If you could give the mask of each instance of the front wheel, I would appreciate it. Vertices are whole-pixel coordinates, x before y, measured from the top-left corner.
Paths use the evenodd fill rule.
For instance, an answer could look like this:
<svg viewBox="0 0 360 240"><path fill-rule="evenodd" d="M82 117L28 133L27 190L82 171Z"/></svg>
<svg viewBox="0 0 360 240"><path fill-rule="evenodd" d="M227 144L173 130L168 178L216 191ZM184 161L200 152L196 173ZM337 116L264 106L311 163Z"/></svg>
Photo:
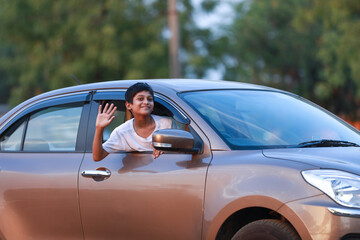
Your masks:
<svg viewBox="0 0 360 240"><path fill-rule="evenodd" d="M258 220L250 223L241 228L232 238L231 240L300 240L300 238L294 229L290 224L283 222L279 220L271 219L264 219L262 220Z"/></svg>

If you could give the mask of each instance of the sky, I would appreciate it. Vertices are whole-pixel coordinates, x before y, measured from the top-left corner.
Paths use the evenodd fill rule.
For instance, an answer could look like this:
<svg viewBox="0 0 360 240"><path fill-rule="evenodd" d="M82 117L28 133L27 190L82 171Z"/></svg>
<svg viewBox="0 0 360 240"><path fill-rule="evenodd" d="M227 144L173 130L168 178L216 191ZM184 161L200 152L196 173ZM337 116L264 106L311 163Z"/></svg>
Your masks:
<svg viewBox="0 0 360 240"><path fill-rule="evenodd" d="M203 0L193 0L194 5L197 10L196 11L195 18L197 22L200 27L209 27L213 28L216 32L216 28L218 28L220 23L230 23L234 13L233 14L233 10L231 7L231 3L237 2L240 0L235 0L231 1L227 0L219 0L219 3L212 13L208 13L201 11L201 6L200 8L201 2L205 1Z"/></svg>
<svg viewBox="0 0 360 240"><path fill-rule="evenodd" d="M209 28L216 34L221 34L221 25L231 23L231 21L234 16L234 12L231 4L243 1L245 0L218 0L218 4L214 10L210 13L205 12L201 10L201 2L205 1L207 0L192 0L196 10L194 16L195 20L199 27ZM205 78L211 80L221 80L223 76L221 66L217 69L211 69L207 71Z"/></svg>

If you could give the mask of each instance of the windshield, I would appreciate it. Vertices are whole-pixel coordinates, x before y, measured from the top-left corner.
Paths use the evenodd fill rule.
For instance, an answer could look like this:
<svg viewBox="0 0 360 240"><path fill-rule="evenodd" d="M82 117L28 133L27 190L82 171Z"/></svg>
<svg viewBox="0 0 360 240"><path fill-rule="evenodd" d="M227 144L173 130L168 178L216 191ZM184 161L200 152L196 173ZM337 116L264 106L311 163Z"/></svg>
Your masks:
<svg viewBox="0 0 360 240"><path fill-rule="evenodd" d="M360 145L360 139L359 132L352 128L346 123L323 110L314 104L308 102L294 96L279 92L252 90L217 90L213 91L188 92L180 95L219 133L232 149L251 149L266 148L289 147L299 147L305 143L307 147L314 147L308 142L315 142L319 140L334 140L340 143L345 142L351 142Z"/></svg>

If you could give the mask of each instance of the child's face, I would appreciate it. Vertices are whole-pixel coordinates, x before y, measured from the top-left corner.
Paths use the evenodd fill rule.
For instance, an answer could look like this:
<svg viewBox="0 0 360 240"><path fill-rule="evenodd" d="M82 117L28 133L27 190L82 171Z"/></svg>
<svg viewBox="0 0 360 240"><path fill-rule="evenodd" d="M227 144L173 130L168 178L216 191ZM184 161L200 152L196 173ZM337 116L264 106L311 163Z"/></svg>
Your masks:
<svg viewBox="0 0 360 240"><path fill-rule="evenodd" d="M140 91L142 92L138 92L133 98L133 103L127 103L127 108L132 111L133 115L149 115L151 114L153 110L154 104L153 98L150 92L146 91Z"/></svg>

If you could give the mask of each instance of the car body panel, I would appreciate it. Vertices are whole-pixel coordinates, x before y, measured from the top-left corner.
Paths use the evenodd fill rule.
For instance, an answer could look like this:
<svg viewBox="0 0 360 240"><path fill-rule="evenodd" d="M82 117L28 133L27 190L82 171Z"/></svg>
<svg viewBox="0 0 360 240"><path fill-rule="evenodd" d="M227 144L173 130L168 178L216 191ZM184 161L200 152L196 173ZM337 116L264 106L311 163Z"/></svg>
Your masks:
<svg viewBox="0 0 360 240"><path fill-rule="evenodd" d="M81 239L83 236L77 195L78 195L77 187L79 166L83 158L83 153L61 153L55 155L51 153L0 153L0 225L2 234L8 239Z"/></svg>
<svg viewBox="0 0 360 240"><path fill-rule="evenodd" d="M93 178L81 177L79 183L79 193L85 237L87 239L201 239L202 215L204 191L206 173L210 158L208 157L203 158L199 155L165 153L155 160L150 153L113 153L101 162L94 162L91 154L86 154L81 170L105 168L111 171L111 176L107 179L95 181Z"/></svg>
<svg viewBox="0 0 360 240"><path fill-rule="evenodd" d="M262 150L239 150L235 151L223 151L213 152L213 159L209 168L207 179L204 215L204 226L203 230L205 239L215 239L216 235L224 221L234 213L239 210L254 207L263 207L275 211L280 208L283 204L299 199L318 195L319 191L307 184L303 179L300 172L303 169L311 168L312 166L304 163L275 159L270 159L263 156Z"/></svg>
<svg viewBox="0 0 360 240"><path fill-rule="evenodd" d="M315 169L315 167L325 168L330 169L341 169L345 171L352 172L360 175L360 149L357 147L322 147L318 148L304 148L282 149L264 149L263 151L265 156L272 159L286 159L291 161L295 161L313 165Z"/></svg>
<svg viewBox="0 0 360 240"><path fill-rule="evenodd" d="M289 216L289 220L295 225L297 221L293 219L299 219L305 226L310 235L301 235L306 230L302 229L297 230L303 239L311 239L315 240L330 239L340 239L344 236L350 233L359 233L360 218L348 217L335 216L329 211L328 207L338 207L340 206L323 194L320 194L313 197L301 199L294 201L288 203L277 211L285 216Z"/></svg>

